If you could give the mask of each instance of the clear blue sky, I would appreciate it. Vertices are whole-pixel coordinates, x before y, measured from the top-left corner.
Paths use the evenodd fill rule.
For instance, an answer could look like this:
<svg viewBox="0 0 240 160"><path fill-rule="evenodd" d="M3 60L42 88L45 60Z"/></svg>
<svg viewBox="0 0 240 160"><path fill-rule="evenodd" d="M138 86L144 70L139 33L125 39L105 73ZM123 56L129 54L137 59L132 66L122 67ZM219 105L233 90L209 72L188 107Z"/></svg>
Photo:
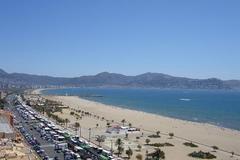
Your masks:
<svg viewBox="0 0 240 160"><path fill-rule="evenodd" d="M104 71L115 72L130 75L134 75L146 72L159 72L179 76L184 76L196 78L217 77L225 79L240 79L240 0L174 0L71 0L0 0L0 67L8 72L18 72L70 77L74 76L94 74Z"/></svg>

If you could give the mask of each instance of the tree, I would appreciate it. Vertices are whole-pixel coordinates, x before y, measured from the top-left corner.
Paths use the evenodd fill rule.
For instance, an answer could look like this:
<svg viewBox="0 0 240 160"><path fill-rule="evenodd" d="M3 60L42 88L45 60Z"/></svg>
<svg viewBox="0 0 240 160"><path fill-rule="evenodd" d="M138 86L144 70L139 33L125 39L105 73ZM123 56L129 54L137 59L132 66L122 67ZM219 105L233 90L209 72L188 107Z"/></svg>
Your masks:
<svg viewBox="0 0 240 160"><path fill-rule="evenodd" d="M174 135L174 133L169 133L170 138L172 139Z"/></svg>
<svg viewBox="0 0 240 160"><path fill-rule="evenodd" d="M125 138L128 139L128 133L125 133Z"/></svg>
<svg viewBox="0 0 240 160"><path fill-rule="evenodd" d="M146 151L146 160L148 160L148 153L149 153L147 149Z"/></svg>
<svg viewBox="0 0 240 160"><path fill-rule="evenodd" d="M160 133L160 131L157 131L156 134L158 137Z"/></svg>
<svg viewBox="0 0 240 160"><path fill-rule="evenodd" d="M216 151L216 150L220 149L216 146L212 146L212 147L214 151L215 153Z"/></svg>
<svg viewBox="0 0 240 160"><path fill-rule="evenodd" d="M122 154L124 150L123 146L119 146L117 147L118 153L118 158L119 156L120 155Z"/></svg>
<svg viewBox="0 0 240 160"><path fill-rule="evenodd" d="M150 143L150 139L146 139L145 141L147 145Z"/></svg>
<svg viewBox="0 0 240 160"><path fill-rule="evenodd" d="M99 144L99 146L101 146L101 142L104 142L106 138L104 135L99 136L99 134L96 138L96 140Z"/></svg>
<svg viewBox="0 0 240 160"><path fill-rule="evenodd" d="M132 123L129 123L129 127L131 128L132 127Z"/></svg>
<svg viewBox="0 0 240 160"><path fill-rule="evenodd" d="M144 157L140 154L137 154L136 157L137 160L142 160L143 158Z"/></svg>
<svg viewBox="0 0 240 160"><path fill-rule="evenodd" d="M96 126L96 128L100 125L97 123Z"/></svg>
<svg viewBox="0 0 240 160"><path fill-rule="evenodd" d="M235 153L233 152L231 152L231 157L233 157Z"/></svg>
<svg viewBox="0 0 240 160"><path fill-rule="evenodd" d="M68 118L65 118L65 124L67 128L67 124L70 122Z"/></svg>
<svg viewBox="0 0 240 160"><path fill-rule="evenodd" d="M123 127L126 121L125 119L121 119L123 120L121 121L123 125Z"/></svg>
<svg viewBox="0 0 240 160"><path fill-rule="evenodd" d="M118 154L117 152L118 158L121 153L122 155L123 149L124 151L123 144L124 144L120 138L118 138L115 143L116 147L117 145Z"/></svg>
<svg viewBox="0 0 240 160"><path fill-rule="evenodd" d="M152 153L150 153L147 155L152 157L152 159L156 159L160 160L161 159L165 159L165 153L158 148L159 149L157 149Z"/></svg>
<svg viewBox="0 0 240 160"><path fill-rule="evenodd" d="M131 148L129 147L127 151L126 149L126 154L128 155L128 159L130 159L130 158L133 154L133 152Z"/></svg>
<svg viewBox="0 0 240 160"><path fill-rule="evenodd" d="M70 111L70 115L74 115L74 114L73 110L71 113Z"/></svg>
<svg viewBox="0 0 240 160"><path fill-rule="evenodd" d="M78 122L75 122L74 126L76 131L76 135L77 133L78 128L79 130L80 124Z"/></svg>
<svg viewBox="0 0 240 160"><path fill-rule="evenodd" d="M141 151L142 146L139 144L137 145L138 151Z"/></svg>

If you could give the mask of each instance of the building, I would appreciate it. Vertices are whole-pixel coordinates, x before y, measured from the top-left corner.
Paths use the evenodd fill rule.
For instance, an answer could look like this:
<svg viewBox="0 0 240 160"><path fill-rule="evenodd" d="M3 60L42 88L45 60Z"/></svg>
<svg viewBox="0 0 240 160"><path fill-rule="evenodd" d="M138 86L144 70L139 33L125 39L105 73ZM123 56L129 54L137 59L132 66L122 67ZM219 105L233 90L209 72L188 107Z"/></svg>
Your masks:
<svg viewBox="0 0 240 160"><path fill-rule="evenodd" d="M13 117L12 113L8 111L0 110L0 117L6 117L7 120L10 125L13 126Z"/></svg>
<svg viewBox="0 0 240 160"><path fill-rule="evenodd" d="M0 139L5 138L14 139L15 137L15 133L13 127L13 117L11 113L6 111L0 110Z"/></svg>
<svg viewBox="0 0 240 160"><path fill-rule="evenodd" d="M6 97L7 95L7 93L2 91L0 91L0 99L2 99Z"/></svg>

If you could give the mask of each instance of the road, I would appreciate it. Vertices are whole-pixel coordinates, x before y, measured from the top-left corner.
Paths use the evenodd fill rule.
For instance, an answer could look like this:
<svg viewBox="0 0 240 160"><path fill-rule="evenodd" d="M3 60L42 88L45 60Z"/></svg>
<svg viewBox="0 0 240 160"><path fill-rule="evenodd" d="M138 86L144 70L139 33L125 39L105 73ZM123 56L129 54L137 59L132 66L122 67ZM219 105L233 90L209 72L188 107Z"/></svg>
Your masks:
<svg viewBox="0 0 240 160"><path fill-rule="evenodd" d="M26 121L22 118L20 114L16 111L15 106L14 108L13 106L8 108L14 113L15 117L15 118L19 123L20 121L21 126L23 126L26 130L28 134L34 136L40 144L40 145L45 151L45 152L49 158L59 157L59 160L64 160L64 155L61 151L60 153L56 152L55 153L54 147L55 149L55 144L53 142L49 142L41 138L40 133L35 130L32 126L37 124L32 122Z"/></svg>

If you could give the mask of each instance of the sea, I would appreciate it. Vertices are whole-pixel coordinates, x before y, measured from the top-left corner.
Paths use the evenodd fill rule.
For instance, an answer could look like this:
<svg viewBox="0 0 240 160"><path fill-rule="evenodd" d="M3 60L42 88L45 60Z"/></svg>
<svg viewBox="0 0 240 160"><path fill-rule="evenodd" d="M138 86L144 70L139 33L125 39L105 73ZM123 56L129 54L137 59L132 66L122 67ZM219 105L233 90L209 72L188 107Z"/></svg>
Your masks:
<svg viewBox="0 0 240 160"><path fill-rule="evenodd" d="M191 121L211 124L230 129L240 130L240 91L224 90L191 90L163 89L143 89L109 88L65 88L61 89L51 89L43 90L41 94L50 95L71 95L78 96L85 99L98 102L109 105L112 105L124 108L152 113L174 118Z"/></svg>

